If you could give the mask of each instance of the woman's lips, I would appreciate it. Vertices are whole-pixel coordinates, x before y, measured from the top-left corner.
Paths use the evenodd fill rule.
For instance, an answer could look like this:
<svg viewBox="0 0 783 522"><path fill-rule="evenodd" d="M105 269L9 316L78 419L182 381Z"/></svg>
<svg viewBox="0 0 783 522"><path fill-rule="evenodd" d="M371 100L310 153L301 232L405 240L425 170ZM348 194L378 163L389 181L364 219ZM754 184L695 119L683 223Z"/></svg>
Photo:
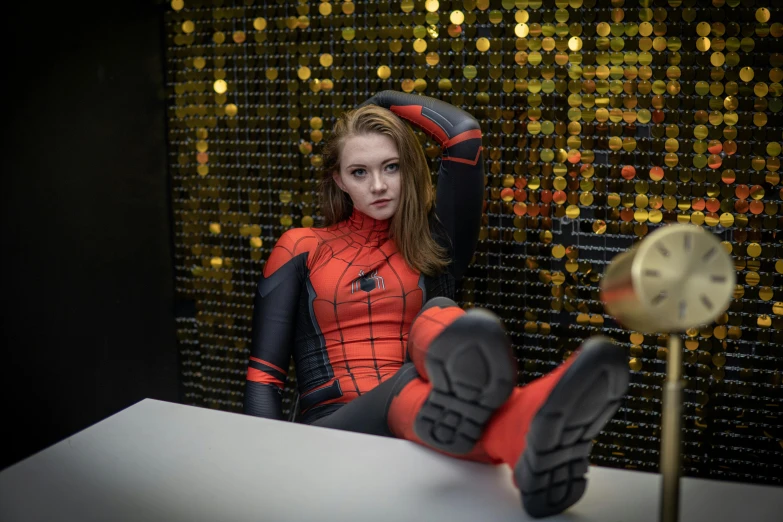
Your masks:
<svg viewBox="0 0 783 522"><path fill-rule="evenodd" d="M386 199L382 200L379 200L375 202L372 203L372 206L381 207L385 206L392 200Z"/></svg>

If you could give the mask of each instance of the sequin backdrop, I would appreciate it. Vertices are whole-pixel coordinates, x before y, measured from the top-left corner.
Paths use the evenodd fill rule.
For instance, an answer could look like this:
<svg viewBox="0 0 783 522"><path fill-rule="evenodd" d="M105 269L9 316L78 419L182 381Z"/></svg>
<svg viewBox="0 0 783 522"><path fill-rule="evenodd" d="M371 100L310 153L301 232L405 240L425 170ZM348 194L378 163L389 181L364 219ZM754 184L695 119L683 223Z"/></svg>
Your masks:
<svg viewBox="0 0 783 522"><path fill-rule="evenodd" d="M655 471L658 464L661 383L665 372L666 338L622 330L605 314L598 298L598 283L608 261L656 228L671 222L694 223L719 236L735 261L738 283L730 309L713 324L687 332L684 467L686 475L780 484L783 479L783 428L780 417L783 346L783 208L779 169L783 128L783 11L773 0L639 0L489 0L366 2L173 0L166 15L169 138L176 249L176 288L183 303L178 318L182 376L188 404L241 412L254 289L271 248L286 228L318 224L317 191L320 145L338 115L383 88L422 93L461 106L479 118L484 132L487 201L478 253L458 296L463 306L484 306L500 314L511 334L520 364L520 384L532 380L556 366L585 338L602 332L626 347L633 379L623 406L595 443L594 464ZM439 149L420 134L434 173Z"/></svg>

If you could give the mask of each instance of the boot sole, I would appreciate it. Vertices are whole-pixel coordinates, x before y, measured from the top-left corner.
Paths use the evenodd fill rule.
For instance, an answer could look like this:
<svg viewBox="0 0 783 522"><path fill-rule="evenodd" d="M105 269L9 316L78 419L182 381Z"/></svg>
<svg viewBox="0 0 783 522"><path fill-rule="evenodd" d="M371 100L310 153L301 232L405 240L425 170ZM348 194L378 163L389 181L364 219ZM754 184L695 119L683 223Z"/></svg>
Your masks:
<svg viewBox="0 0 783 522"><path fill-rule="evenodd" d="M560 513L578 501L584 493L592 441L618 409L628 387L630 376L625 351L606 338L596 337L586 341L576 359L564 373L531 423L527 437L526 448L514 469L515 480L520 490L525 511L533 517L544 517Z"/></svg>
<svg viewBox="0 0 783 522"><path fill-rule="evenodd" d="M478 309L472 309L448 326L431 344L426 354L425 368L433 389L415 419L414 429L417 436L429 446L454 455L468 454L475 446L492 414L507 400L516 384L517 377L516 360L512 357L510 341L499 320L490 312Z"/></svg>

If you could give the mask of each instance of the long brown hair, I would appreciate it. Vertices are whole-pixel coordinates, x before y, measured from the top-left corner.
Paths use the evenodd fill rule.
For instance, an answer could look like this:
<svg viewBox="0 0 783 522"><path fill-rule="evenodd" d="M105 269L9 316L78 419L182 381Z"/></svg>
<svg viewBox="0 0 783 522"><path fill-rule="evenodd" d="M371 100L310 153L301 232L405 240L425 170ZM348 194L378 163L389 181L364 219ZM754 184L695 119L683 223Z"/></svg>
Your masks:
<svg viewBox="0 0 783 522"><path fill-rule="evenodd" d="M331 134L323 148L323 170L320 188L321 212L324 218L324 226L329 226L349 218L354 207L348 195L341 190L333 178L333 173L340 170L339 160L344 142L349 137L374 133L386 135L394 141L399 152L399 165L401 176L401 198L397 210L391 219L389 235L395 242L399 251L409 266L426 275L433 276L442 272L449 263L446 250L432 238L428 216L433 206L433 189L430 179L430 171L423 150L412 130L398 117L388 110L374 105L369 105L346 113L337 121Z"/></svg>

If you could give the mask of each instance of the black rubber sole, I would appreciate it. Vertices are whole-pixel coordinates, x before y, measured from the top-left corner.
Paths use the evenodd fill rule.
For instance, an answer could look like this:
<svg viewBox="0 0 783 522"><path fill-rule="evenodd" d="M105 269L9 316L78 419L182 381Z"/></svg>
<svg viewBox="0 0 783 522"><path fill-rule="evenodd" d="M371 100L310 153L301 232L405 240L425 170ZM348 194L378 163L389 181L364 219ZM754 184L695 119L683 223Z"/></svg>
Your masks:
<svg viewBox="0 0 783 522"><path fill-rule="evenodd" d="M514 469L516 482L521 492L524 510L533 517L544 517L560 513L578 501L584 493L592 441L616 412L627 389L630 377L625 351L605 337L594 337L584 343L577 358L561 377L531 423L527 437L526 448Z"/></svg>
<svg viewBox="0 0 783 522"><path fill-rule="evenodd" d="M424 442L434 448L456 455L467 454L474 448L491 416L508 398L516 385L517 368L508 337L496 316L489 311L478 309L472 309L450 325L433 341L426 354L425 368L433 389L416 418L414 428L416 435Z"/></svg>

